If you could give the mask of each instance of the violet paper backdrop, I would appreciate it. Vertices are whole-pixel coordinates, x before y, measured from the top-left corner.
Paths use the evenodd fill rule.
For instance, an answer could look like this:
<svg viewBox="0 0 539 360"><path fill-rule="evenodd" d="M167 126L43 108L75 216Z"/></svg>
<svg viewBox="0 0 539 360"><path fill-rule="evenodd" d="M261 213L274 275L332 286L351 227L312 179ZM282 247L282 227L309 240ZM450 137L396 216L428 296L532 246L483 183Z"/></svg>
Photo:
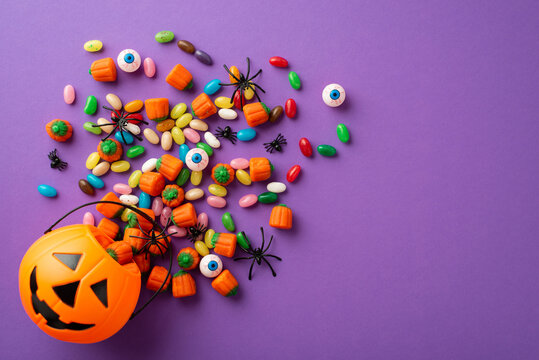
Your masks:
<svg viewBox="0 0 539 360"><path fill-rule="evenodd" d="M301 358L430 359L535 359L539 357L537 264L539 259L538 180L538 3L533 1L353 1L237 2L168 1L139 3L54 1L49 2L5 1L0 5L2 134L2 266L0 307L2 322L0 338L2 359L221 358L297 359ZM258 83L268 91L262 98L271 108L291 97L298 103L298 117L260 128L255 143L224 144L211 162L265 155L262 145L281 131L289 141L283 153L269 155L277 170L273 179L283 179L288 168L297 163L304 168L300 178L279 199L294 210L294 230L286 232L266 227L267 233L277 236L271 251L284 259L275 265L278 276L273 278L268 268L256 268L253 281L247 281L248 263L224 262L241 283L238 298L223 298L211 288L210 281L197 274L197 297L179 300L165 294L108 341L86 346L59 342L42 333L25 314L18 295L18 265L26 250L57 217L90 199L78 190L76 181L88 173L83 162L97 145L97 137L82 130L82 124L105 115L105 110L92 117L82 112L87 95L95 95L103 106L106 93L113 92L125 101L166 96L172 104L191 101L211 78L227 79L222 64L235 65L245 72L245 56L251 57L254 69L264 69ZM114 57L128 47L157 62L157 77L148 80L141 71L130 75L120 71L116 84L96 83L86 71L93 60L107 56ZM256 244L260 239L258 227L267 223L271 206L260 204L251 209L240 209L236 202L244 193L265 191L261 183L248 188L231 184L228 208L238 225ZM160 30L170 30L211 55L215 63L209 68L171 44L158 44L152 37ZM180 93L163 80L175 63L183 63L195 77L195 89ZM45 133L44 124L54 118L68 119L76 129L71 142L57 145ZM303 158L296 143L304 135L315 145L332 143L339 153L336 158ZM339 109L328 108L321 100L322 87L336 81L347 90L347 102ZM50 169L46 154L55 147L70 166L62 173ZM198 200L196 209L210 214L210 227L223 231L219 211ZM35 188L43 182L57 187L60 195L53 200L40 196ZM339 122L350 128L352 140L348 145L339 143L334 129ZM68 82L76 87L77 101L70 107L63 102L62 89ZM84 41L102 39L105 51L94 55L82 50ZM302 78L302 90L294 91L287 82L287 70L295 70ZM275 54L288 58L290 69L273 68L266 61ZM108 174L105 178L107 191L128 175ZM145 142L148 157L163 154L162 150ZM236 131L246 126L243 116L230 124ZM208 121L212 130L227 123L215 117ZM64 223L79 223L84 212L78 212ZM174 252L188 243L184 240L174 240ZM141 166L142 159L131 162L135 169ZM230 95L227 88L218 95Z"/></svg>

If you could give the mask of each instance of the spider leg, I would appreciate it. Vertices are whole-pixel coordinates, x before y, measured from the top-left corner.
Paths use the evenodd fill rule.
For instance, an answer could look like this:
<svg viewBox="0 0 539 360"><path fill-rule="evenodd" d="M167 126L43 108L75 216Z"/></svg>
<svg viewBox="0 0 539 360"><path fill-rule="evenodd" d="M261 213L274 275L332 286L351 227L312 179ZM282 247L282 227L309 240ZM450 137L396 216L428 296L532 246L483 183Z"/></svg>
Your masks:
<svg viewBox="0 0 539 360"><path fill-rule="evenodd" d="M266 248L264 250L263 248L262 254L264 254L270 247L274 237L272 236L274 235L272 235L268 244Z"/></svg>
<svg viewBox="0 0 539 360"><path fill-rule="evenodd" d="M265 93L265 90L262 88L257 84L253 82L251 82L251 85L255 86L257 88L264 93Z"/></svg>
<svg viewBox="0 0 539 360"><path fill-rule="evenodd" d="M249 280L252 280L252 271L255 261L255 260L254 258L250 267L249 274Z"/></svg>
<svg viewBox="0 0 539 360"><path fill-rule="evenodd" d="M250 257L243 257L235 258L234 261L243 260L253 259L254 257L252 256Z"/></svg>
<svg viewBox="0 0 539 360"><path fill-rule="evenodd" d="M250 70L250 59L251 58L247 57L247 62L248 68L246 77L247 79L249 78Z"/></svg>
<svg viewBox="0 0 539 360"><path fill-rule="evenodd" d="M259 96L256 91L255 89L254 94L259 102L261 102L261 100Z"/></svg>
<svg viewBox="0 0 539 360"><path fill-rule="evenodd" d="M264 247L265 239L263 228L264 227L261 227L262 239L262 244L260 248L261 249L265 248Z"/></svg>
<svg viewBox="0 0 539 360"><path fill-rule="evenodd" d="M233 104L234 102L234 98L236 93L239 89L239 87L236 87L236 88L233 93L231 97L230 103Z"/></svg>
<svg viewBox="0 0 539 360"><path fill-rule="evenodd" d="M124 136L123 133L125 130L123 128L119 127L120 134L122 139L125 142L123 143L127 145L127 141L126 141Z"/></svg>
<svg viewBox="0 0 539 360"><path fill-rule="evenodd" d="M239 82L240 81L229 69L226 65L225 63L223 66L229 75L233 77L235 80Z"/></svg>
<svg viewBox="0 0 539 360"><path fill-rule="evenodd" d="M278 260L278 261L282 261L282 258L279 257L272 254L268 254L264 256L268 257L272 257Z"/></svg>
<svg viewBox="0 0 539 360"><path fill-rule="evenodd" d="M276 276L277 275L275 271L269 262L270 261L267 261L263 256L262 259L270 268L272 272L272 274L275 278Z"/></svg>
<svg viewBox="0 0 539 360"><path fill-rule="evenodd" d="M262 71L262 69L260 69L255 75L250 78L247 75L247 81L251 82L251 80L255 79Z"/></svg>
<svg viewBox="0 0 539 360"><path fill-rule="evenodd" d="M243 91L242 87L241 89L240 87L240 106L242 110L244 105L243 102L244 96Z"/></svg>

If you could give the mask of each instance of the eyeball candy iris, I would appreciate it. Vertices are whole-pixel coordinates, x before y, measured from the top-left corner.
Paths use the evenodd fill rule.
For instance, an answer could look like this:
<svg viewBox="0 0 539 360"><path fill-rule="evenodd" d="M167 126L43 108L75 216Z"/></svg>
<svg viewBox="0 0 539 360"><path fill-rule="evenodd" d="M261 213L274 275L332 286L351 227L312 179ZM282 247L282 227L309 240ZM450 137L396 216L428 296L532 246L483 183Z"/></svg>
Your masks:
<svg viewBox="0 0 539 360"><path fill-rule="evenodd" d="M331 107L337 107L341 105L344 101L346 96L344 88L338 84L328 84L324 89L322 93L322 97L325 104Z"/></svg>
<svg viewBox="0 0 539 360"><path fill-rule="evenodd" d="M117 63L120 69L126 72L130 73L138 70L141 64L141 58L137 51L130 49L125 49L119 53L117 59Z"/></svg>
<svg viewBox="0 0 539 360"><path fill-rule="evenodd" d="M209 163L209 159L208 155L204 150L199 148L195 148L190 150L186 155L185 162L188 168L193 171L201 171L205 169Z"/></svg>
<svg viewBox="0 0 539 360"><path fill-rule="evenodd" d="M210 254L203 257L200 262L199 268L203 276L210 278L213 278L217 276L221 273L223 266L221 259L217 255Z"/></svg>

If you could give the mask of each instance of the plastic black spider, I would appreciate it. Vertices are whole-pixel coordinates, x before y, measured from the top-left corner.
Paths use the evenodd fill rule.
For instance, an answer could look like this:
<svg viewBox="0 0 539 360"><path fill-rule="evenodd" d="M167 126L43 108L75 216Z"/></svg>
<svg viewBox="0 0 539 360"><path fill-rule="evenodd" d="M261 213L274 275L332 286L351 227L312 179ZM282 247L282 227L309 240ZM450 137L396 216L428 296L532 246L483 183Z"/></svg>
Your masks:
<svg viewBox="0 0 539 360"><path fill-rule="evenodd" d="M188 240L189 240L194 243L195 241L199 240L199 237L205 233L207 229L204 225L198 223L194 226L192 226L187 229L188 231L187 236Z"/></svg>
<svg viewBox="0 0 539 360"><path fill-rule="evenodd" d="M130 235L132 237L141 239L146 240L145 244L141 248L135 255L144 253L146 256L150 253L149 249L151 246L155 246L158 248L160 255L164 255L168 251L170 243L169 237L177 232L169 233L170 234L165 233L167 229L171 222L171 219L169 219L166 224L160 232L156 232L153 228L149 231L145 231L138 223L138 226L143 235L144 236L140 236ZM165 246L160 240L165 240Z"/></svg>
<svg viewBox="0 0 539 360"><path fill-rule="evenodd" d="M216 133L215 131L215 136L219 138L224 138L228 139L234 145L237 140L237 132L231 131L233 130L229 127L231 126L227 126L223 129L220 127L218 127Z"/></svg>
<svg viewBox="0 0 539 360"><path fill-rule="evenodd" d="M264 144L266 151L270 153L273 153L273 151L281 152L282 150L282 146L280 145L286 145L287 143L286 139L280 132L277 137L272 141Z"/></svg>
<svg viewBox="0 0 539 360"><path fill-rule="evenodd" d="M61 171L67 167L68 163L63 161L58 157L57 153L57 149L52 150L54 151L49 152L48 157L51 162L50 165L51 168L55 168Z"/></svg>
<svg viewBox="0 0 539 360"><path fill-rule="evenodd" d="M258 71L254 76L250 77L250 58L246 57L248 68L246 77L240 72L238 77L230 71L226 64L223 66L229 75L237 81L234 83L227 83L229 84L222 83L219 85L226 86L235 86L236 88L233 94L232 94L230 103L232 104L234 101L234 97L239 90L240 96L240 107L243 108L244 102L244 98L243 94L247 88L252 88L253 91L259 102L262 101L257 93L256 88L265 93L265 90L251 80L255 79L262 71L262 69L258 70Z"/></svg>
<svg viewBox="0 0 539 360"><path fill-rule="evenodd" d="M255 261L260 267L262 260L268 265L271 270L274 277L277 275L275 271L269 262L265 257L271 257L277 259L278 261L282 261L281 258L272 254L266 254L270 247L273 239L273 234L266 248L264 248L265 240L263 227L261 227L262 239L262 244L260 248L253 249L249 241L243 232L243 234L249 246L247 250L242 247L240 247L244 252L251 256L247 257L243 257L235 258L234 261L242 260L246 260L253 259L250 267L248 280L252 280L252 271Z"/></svg>
<svg viewBox="0 0 539 360"><path fill-rule="evenodd" d="M104 109L111 111L111 119L113 122L113 124L93 124L92 127L114 126L114 127L105 138L101 139L103 141L109 138L114 132L116 130L120 131L121 137L125 144L126 142L123 133L124 131L129 133L142 142L142 137L139 135L132 132L126 128L126 125L131 122L138 123L143 123L147 125L149 123L140 118L132 116L139 113L140 111L132 113L128 112L124 110L117 110L113 109L103 106Z"/></svg>

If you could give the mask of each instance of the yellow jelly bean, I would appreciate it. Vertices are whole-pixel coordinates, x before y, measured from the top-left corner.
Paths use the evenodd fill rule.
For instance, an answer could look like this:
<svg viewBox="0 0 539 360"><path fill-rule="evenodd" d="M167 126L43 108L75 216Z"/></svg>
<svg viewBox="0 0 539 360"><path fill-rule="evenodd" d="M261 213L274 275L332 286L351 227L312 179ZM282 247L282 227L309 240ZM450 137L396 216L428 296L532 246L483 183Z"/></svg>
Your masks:
<svg viewBox="0 0 539 360"><path fill-rule="evenodd" d="M214 248L214 246L211 241L212 238L215 233L216 232L212 229L208 229L205 234L204 237L204 241L207 247L211 249L212 248Z"/></svg>
<svg viewBox="0 0 539 360"><path fill-rule="evenodd" d="M225 197L227 194L227 189L224 187L220 185L216 184L211 184L210 186L209 184L208 191L212 194L216 196L223 197Z"/></svg>
<svg viewBox="0 0 539 360"><path fill-rule="evenodd" d="M130 212L131 212L133 211L127 208L125 208L121 215L121 220L124 222L128 222L128 216Z"/></svg>
<svg viewBox="0 0 539 360"><path fill-rule="evenodd" d="M203 257L209 254L209 250L205 243L199 240L200 241L196 241L194 245L197 252Z"/></svg>
<svg viewBox="0 0 539 360"><path fill-rule="evenodd" d="M228 109L233 107L234 105L232 101L231 103L231 98L223 96L221 96L215 99L215 105L220 108L223 108Z"/></svg>
<svg viewBox="0 0 539 360"><path fill-rule="evenodd" d="M88 51L89 52L96 52L100 51L103 47L103 43L99 40L89 40L91 41L87 41L84 45L84 50Z"/></svg>
<svg viewBox="0 0 539 360"><path fill-rule="evenodd" d="M195 186L197 186L201 183L202 179L202 171L192 171L191 174L190 179L191 183Z"/></svg>
<svg viewBox="0 0 539 360"><path fill-rule="evenodd" d="M128 180L128 185L132 188L136 188L139 184L140 179L142 175L142 171L140 170L135 170L130 176Z"/></svg>
<svg viewBox="0 0 539 360"><path fill-rule="evenodd" d="M124 160L120 160L120 161L113 162L110 167L113 172L117 172L118 173L128 171L130 168L130 163Z"/></svg>
<svg viewBox="0 0 539 360"><path fill-rule="evenodd" d="M172 110L171 113L171 118L175 120L179 118L184 114L187 109L187 105L184 103L180 103L176 105L175 105Z"/></svg>
<svg viewBox="0 0 539 360"><path fill-rule="evenodd" d="M188 113L181 115L176 121L176 125L178 128L182 128L187 126L193 118L191 114L189 113Z"/></svg>
<svg viewBox="0 0 539 360"><path fill-rule="evenodd" d="M88 157L86 161L86 168L90 170L96 167L100 159L99 153L97 152L92 152Z"/></svg>
<svg viewBox="0 0 539 360"><path fill-rule="evenodd" d="M251 185L252 181L249 175L245 170L240 169L236 171L236 177L240 183L241 183L244 185Z"/></svg>
<svg viewBox="0 0 539 360"><path fill-rule="evenodd" d="M254 96L254 91L252 87L249 87L244 91L244 95L246 99L247 100L251 100Z"/></svg>
<svg viewBox="0 0 539 360"><path fill-rule="evenodd" d="M142 100L135 100L128 103L124 106L125 111L133 113L134 112L136 112L142 109L143 105L143 104Z"/></svg>
<svg viewBox="0 0 539 360"><path fill-rule="evenodd" d="M185 137L182 131L179 127L173 127L171 130L172 137L175 143L179 145L181 145L185 143Z"/></svg>

